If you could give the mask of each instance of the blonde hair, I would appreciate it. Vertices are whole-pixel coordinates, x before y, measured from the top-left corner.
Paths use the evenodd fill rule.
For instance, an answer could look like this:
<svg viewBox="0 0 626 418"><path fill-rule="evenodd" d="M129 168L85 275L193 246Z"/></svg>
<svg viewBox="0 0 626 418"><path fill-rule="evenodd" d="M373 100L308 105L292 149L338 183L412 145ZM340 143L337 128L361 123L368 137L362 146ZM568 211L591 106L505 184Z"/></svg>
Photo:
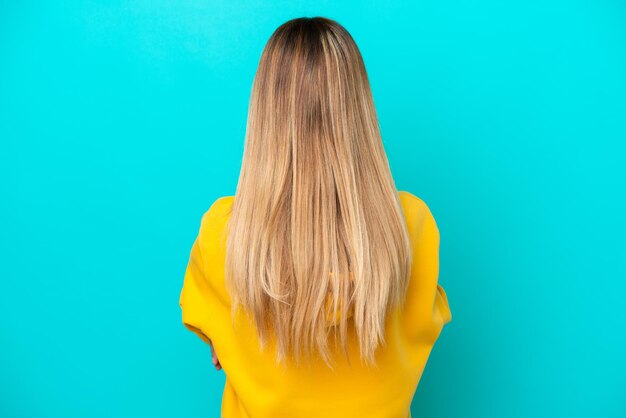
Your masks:
<svg viewBox="0 0 626 418"><path fill-rule="evenodd" d="M308 359L314 348L330 368L329 335L333 327L335 339L339 330L343 352L347 356L347 321L353 321L359 345L360 359L374 365L376 347L384 343L385 320L392 307L403 304L411 267L411 248L402 208L383 146L368 78L361 54L350 34L338 23L324 17L292 19L277 28L264 48L252 86L241 172L228 224L225 271L227 288L231 296L233 319L238 305L243 306L256 327L262 351L273 328L276 339L276 360L281 363L290 352L298 363L302 349ZM328 307L339 314L339 321L328 320Z"/></svg>

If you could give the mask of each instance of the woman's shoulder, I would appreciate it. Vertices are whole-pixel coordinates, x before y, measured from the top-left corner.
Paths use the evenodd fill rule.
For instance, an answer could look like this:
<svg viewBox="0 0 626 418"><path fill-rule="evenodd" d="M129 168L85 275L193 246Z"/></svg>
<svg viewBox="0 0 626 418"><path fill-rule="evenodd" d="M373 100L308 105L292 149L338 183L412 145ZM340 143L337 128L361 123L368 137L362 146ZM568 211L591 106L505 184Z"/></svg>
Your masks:
<svg viewBox="0 0 626 418"><path fill-rule="evenodd" d="M417 220L422 221L429 217L432 218L433 216L431 209L424 199L406 190L399 190L398 193L402 205L407 219L412 221Z"/></svg>
<svg viewBox="0 0 626 418"><path fill-rule="evenodd" d="M212 202L207 210L203 214L201 218L199 234L200 245L207 248L211 247L216 243L221 243L225 230L225 226L230 215L234 196L222 196L217 198ZM219 238L217 242L215 238Z"/></svg>
<svg viewBox="0 0 626 418"><path fill-rule="evenodd" d="M219 220L228 217L230 213L234 199L234 196L226 195L227 196L222 196L215 199L204 213L202 217L202 222L205 222Z"/></svg>

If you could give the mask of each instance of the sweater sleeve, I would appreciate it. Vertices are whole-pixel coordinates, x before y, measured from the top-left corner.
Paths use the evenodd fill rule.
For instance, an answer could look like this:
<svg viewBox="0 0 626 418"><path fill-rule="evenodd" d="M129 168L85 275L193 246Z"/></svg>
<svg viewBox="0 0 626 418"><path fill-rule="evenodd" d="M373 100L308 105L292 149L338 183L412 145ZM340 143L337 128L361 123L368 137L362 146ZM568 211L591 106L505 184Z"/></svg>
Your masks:
<svg viewBox="0 0 626 418"><path fill-rule="evenodd" d="M425 227L432 237L432 254L434 258L435 270L435 281L433 309L433 318L434 322L442 327L452 320L452 315L446 292L439 280L439 271L440 233L435 218L430 210L426 205Z"/></svg>
<svg viewBox="0 0 626 418"><path fill-rule="evenodd" d="M435 303L436 310L437 314L441 316L444 325L450 322L452 318L451 312L446 293L442 285L438 283L437 285L437 289Z"/></svg>
<svg viewBox="0 0 626 418"><path fill-rule="evenodd" d="M182 289L180 291L179 304L182 311L182 322L184 326L195 334L208 344L210 344L209 328L211 309L211 301L210 294L211 290L208 284L203 257L198 235L193 243L185 272Z"/></svg>
<svg viewBox="0 0 626 418"><path fill-rule="evenodd" d="M440 280L439 273L440 256L439 258L440 234L437 223L428 205L422 200L413 195L407 194L405 200L407 223L411 237L413 252L413 261L410 280L405 308L406 321L409 332L421 339L432 341L438 337L443 327L453 319L447 295Z"/></svg>

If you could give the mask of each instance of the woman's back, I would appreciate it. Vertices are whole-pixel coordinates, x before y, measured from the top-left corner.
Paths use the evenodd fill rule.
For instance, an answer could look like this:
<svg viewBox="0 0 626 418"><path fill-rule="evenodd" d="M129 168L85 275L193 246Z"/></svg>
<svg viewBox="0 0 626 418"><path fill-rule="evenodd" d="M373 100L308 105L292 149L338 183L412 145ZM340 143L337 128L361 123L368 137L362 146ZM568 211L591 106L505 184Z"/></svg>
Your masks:
<svg viewBox="0 0 626 418"><path fill-rule="evenodd" d="M319 356L313 355L310 363L296 364L290 357L280 366L275 361L275 340L271 338L265 349L261 351L254 323L240 310L231 324L231 299L224 282L225 242L234 196L227 196L217 199L203 217L197 238L193 245L180 297L183 324L206 342L212 343L226 376L222 407L222 417L278 418L283 417L368 417L403 418L410 417L410 404L432 348L444 325L452 319L445 290L438 284L439 262L439 232L433 216L425 202L409 192L398 191L411 243L412 263L409 283L404 304L385 318L385 345L378 347L375 357L376 365L370 366L360 360L358 343L354 327L348 326L348 359L338 348L331 350L335 363L331 370ZM327 329L334 348L333 331L337 317L329 311Z"/></svg>

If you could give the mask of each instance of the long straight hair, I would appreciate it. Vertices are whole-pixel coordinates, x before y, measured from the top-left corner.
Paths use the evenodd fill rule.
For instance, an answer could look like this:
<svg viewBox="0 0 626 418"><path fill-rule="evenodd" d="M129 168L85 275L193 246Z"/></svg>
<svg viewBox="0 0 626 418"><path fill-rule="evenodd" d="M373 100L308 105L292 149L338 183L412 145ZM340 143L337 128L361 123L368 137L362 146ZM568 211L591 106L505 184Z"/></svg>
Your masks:
<svg viewBox="0 0 626 418"><path fill-rule="evenodd" d="M401 205L383 145L368 78L360 51L348 31L335 21L321 17L293 19L279 26L269 39L262 53L251 91L241 172L228 224L225 272L227 288L231 296L233 319L238 306L243 306L257 329L261 350L266 346L271 329L276 336L276 359L279 363L291 354L298 364L302 350L309 361L311 352L316 351L331 369L329 335L334 334L336 348L338 331L343 352L348 358L347 341L348 324L351 320L356 332L361 360L375 365L375 351L380 344L386 345L384 335L385 321L392 307L403 304L411 266L411 246Z"/></svg>

